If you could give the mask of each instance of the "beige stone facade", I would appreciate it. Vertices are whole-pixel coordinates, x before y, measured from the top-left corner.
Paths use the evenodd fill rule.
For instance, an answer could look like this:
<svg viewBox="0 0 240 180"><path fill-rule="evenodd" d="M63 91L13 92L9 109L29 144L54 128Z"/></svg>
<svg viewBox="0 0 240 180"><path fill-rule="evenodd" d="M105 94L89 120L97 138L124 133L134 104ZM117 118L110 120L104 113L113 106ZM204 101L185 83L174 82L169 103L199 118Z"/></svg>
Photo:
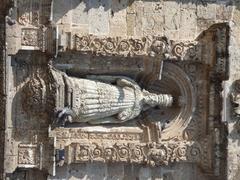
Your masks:
<svg viewBox="0 0 240 180"><path fill-rule="evenodd" d="M239 61L240 55L240 3L236 0L185 0L179 1L145 0L2 0L0 7L0 112L0 143L0 179L17 179L30 180L36 178L41 180L70 179L148 180L153 179L160 180L236 180L240 179L239 146L240 133L239 129L240 81ZM93 118L95 123L89 123L86 118Z"/></svg>

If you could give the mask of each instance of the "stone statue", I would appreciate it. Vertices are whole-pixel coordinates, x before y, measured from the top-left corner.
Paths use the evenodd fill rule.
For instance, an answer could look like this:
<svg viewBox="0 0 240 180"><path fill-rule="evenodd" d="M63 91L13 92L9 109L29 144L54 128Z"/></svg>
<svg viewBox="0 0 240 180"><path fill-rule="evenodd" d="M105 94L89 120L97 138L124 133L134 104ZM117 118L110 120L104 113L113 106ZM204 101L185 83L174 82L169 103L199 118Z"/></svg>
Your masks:
<svg viewBox="0 0 240 180"><path fill-rule="evenodd" d="M28 109L33 113L35 108L38 112L42 107L43 111L47 111L54 106L55 116L55 123L64 125L66 121L73 122L83 122L93 124L116 123L122 123L135 118L143 111L156 106L163 106L167 107L172 105L173 101L173 97L168 94L155 94L141 89L139 85L133 80L127 77L121 76L97 76L93 75L82 78L71 77L60 71L50 68L49 75L44 75L45 79L40 75L35 75L29 82L24 91L26 95L27 100L22 103L24 107L28 104ZM31 101L29 97L33 98ZM34 108L32 106L35 102ZM50 81L49 77L52 77ZM30 101L30 104L26 103Z"/></svg>
<svg viewBox="0 0 240 180"><path fill-rule="evenodd" d="M67 95L71 100L69 106L64 108L57 111L57 117L58 121L65 123L66 121L73 122L87 122L91 124L117 123L121 123L135 118L140 114L142 110L145 110L151 107L158 106L171 106L173 99L171 95L165 94L157 94L151 93L145 90L141 90L138 84L133 80L129 78L120 76L88 76L87 79L76 78L70 77L65 74L63 77L66 84L67 88L73 87L73 92ZM72 96L74 98L71 98L68 96Z"/></svg>

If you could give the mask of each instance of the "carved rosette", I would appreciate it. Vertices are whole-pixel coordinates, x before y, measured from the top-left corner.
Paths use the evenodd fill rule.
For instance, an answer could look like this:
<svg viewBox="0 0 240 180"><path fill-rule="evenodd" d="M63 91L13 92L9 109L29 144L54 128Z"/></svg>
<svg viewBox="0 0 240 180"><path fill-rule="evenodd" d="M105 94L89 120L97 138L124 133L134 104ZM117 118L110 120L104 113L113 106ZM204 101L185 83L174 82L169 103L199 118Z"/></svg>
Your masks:
<svg viewBox="0 0 240 180"><path fill-rule="evenodd" d="M184 60L188 59L189 60L199 61L201 60L197 58L202 56L200 56L201 50L200 45L199 45L195 42L182 42L176 43L177 42L173 43L172 54L179 59Z"/></svg>
<svg viewBox="0 0 240 180"><path fill-rule="evenodd" d="M151 56L164 55L164 54L166 55L169 51L168 46L169 46L167 38L163 37L154 37L151 43L151 45L149 51L149 55Z"/></svg>
<svg viewBox="0 0 240 180"><path fill-rule="evenodd" d="M26 25L30 23L30 13L28 12L24 12L18 19L19 24L24 25Z"/></svg>
<svg viewBox="0 0 240 180"><path fill-rule="evenodd" d="M195 162L199 162L202 160L200 159L202 151L200 147L201 146L194 142L180 141L182 142L171 142L158 144L154 143L147 144L143 143L116 143L112 145L106 144L100 144L96 143L90 144L82 143L84 144L78 143L73 143L68 146L68 159L67 164L75 163L88 162L100 161L101 162L127 162L141 164L147 164L153 166L167 165L168 163L178 161Z"/></svg>

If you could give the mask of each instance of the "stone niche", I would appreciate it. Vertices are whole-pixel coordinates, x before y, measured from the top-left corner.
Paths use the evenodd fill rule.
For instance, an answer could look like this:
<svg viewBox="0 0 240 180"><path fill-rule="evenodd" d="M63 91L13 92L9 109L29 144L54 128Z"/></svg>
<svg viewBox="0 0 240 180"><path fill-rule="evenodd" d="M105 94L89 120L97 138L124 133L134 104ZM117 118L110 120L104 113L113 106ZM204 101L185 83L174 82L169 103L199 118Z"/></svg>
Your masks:
<svg viewBox="0 0 240 180"><path fill-rule="evenodd" d="M39 1L33 0L29 1L18 1L12 9L15 22L15 28L7 27L10 33L16 34L7 38L8 41L14 40L7 50L6 62L8 98L6 104L7 113L5 123L6 130L4 148L12 150L4 153L4 174L10 178L30 179L36 174L43 179L48 175L48 179L64 178L60 172L72 173L77 169L87 174L94 174L93 170L85 172L83 166L91 164L95 167L106 165L118 168L122 166L134 168L145 167L138 172L146 175L149 168L157 173L163 168L174 167L161 175L161 179L176 179L180 169L190 164L195 166L200 177L222 178L225 171L224 158L218 156L225 149L223 137L224 127L221 123L222 99L221 94L222 90L221 83L228 78L228 57L229 29L228 24L224 23L215 24L205 30L193 41L183 41L171 40L164 36L145 35L139 36L114 36L83 34L76 29L61 25L60 19L64 25L68 20L69 16L58 18L58 12L54 14L53 4L57 1L42 0L40 6ZM80 79L87 79L102 77L124 77L132 83L140 95L144 88L148 93L157 94L167 94L173 96L173 101L170 106L155 106L146 110L140 105L133 116L126 121L119 123L100 123L79 122L76 116L72 114L72 109L83 108L76 105L79 94L90 91L92 87L84 91L80 90L76 82ZM68 123L55 124L56 119L66 121L58 117L61 113L70 119ZM113 118L118 113L107 116ZM134 108L138 102L133 100ZM107 103L98 101L97 105L102 104ZM75 19L74 21L83 21L83 19ZM130 103L131 97L125 99ZM116 86L116 82L108 84ZM61 108L60 114L55 113ZM99 116L99 122L104 118ZM114 172L114 168L108 172Z"/></svg>
<svg viewBox="0 0 240 180"><path fill-rule="evenodd" d="M15 55L11 56L11 73L12 99L10 100L12 116L12 129L10 143L6 145L13 148L12 155L7 156L13 163L7 166L7 173L13 173L15 169L38 169L47 172L53 176L57 175L59 166L69 166L80 163L111 163L145 165L152 167L164 167L168 165L180 163L193 163L199 167L209 176L218 176L223 167L221 159L217 158L221 145L220 136L222 129L218 121L221 110L220 104L221 100L221 82L227 78L228 74L227 64L228 56L227 48L228 40L228 26L224 24L216 24L208 30L203 32L196 41L188 42L175 42L163 37L145 37L141 39L102 38L94 36L83 36L73 35L72 49L60 51L54 60L49 59L49 55L40 51L21 50ZM171 94L176 100L175 104L169 107L153 107L146 111L142 111L139 115L128 121L120 123L93 124L76 122L68 123L63 126L53 126L54 116L54 109L69 107L69 101L65 94L72 93L72 103L77 98L76 85L66 84L64 77L79 79L87 79L92 76L101 77L101 75L115 77L126 77L130 78L147 91L153 93Z"/></svg>

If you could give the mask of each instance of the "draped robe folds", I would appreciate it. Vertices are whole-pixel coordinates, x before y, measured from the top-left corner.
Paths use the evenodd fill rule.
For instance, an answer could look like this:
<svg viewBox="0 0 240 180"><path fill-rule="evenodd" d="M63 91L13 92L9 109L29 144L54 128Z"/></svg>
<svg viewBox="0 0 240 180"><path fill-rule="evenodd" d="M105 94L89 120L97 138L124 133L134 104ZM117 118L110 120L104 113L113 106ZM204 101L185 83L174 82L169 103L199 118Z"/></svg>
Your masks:
<svg viewBox="0 0 240 180"><path fill-rule="evenodd" d="M54 113L54 120L53 124L59 124L63 125L67 122L87 122L92 124L115 123L121 123L135 118L143 111L151 107L160 106L168 107L172 105L173 101L173 97L169 94L159 94L151 93L143 89L133 80L127 77L121 76L94 76L96 75L87 76L86 79L68 76L68 75L53 68L49 68L49 76L42 75L41 72L37 72L25 86L24 85L22 99L26 99L29 101L23 103L26 110L32 108L40 110L38 111L33 111L40 114L50 114Z"/></svg>
<svg viewBox="0 0 240 180"><path fill-rule="evenodd" d="M64 76L65 81L67 90L67 95L68 103L73 111L75 115L75 121L82 122L88 122L93 124L110 123L118 123L126 121L132 119L141 113L142 105L142 95L140 87L132 80L127 78L123 79L117 78L112 78L108 76L105 76L104 81L108 80L107 83L96 80L76 78L72 77ZM113 85L110 83L112 82L116 83Z"/></svg>

